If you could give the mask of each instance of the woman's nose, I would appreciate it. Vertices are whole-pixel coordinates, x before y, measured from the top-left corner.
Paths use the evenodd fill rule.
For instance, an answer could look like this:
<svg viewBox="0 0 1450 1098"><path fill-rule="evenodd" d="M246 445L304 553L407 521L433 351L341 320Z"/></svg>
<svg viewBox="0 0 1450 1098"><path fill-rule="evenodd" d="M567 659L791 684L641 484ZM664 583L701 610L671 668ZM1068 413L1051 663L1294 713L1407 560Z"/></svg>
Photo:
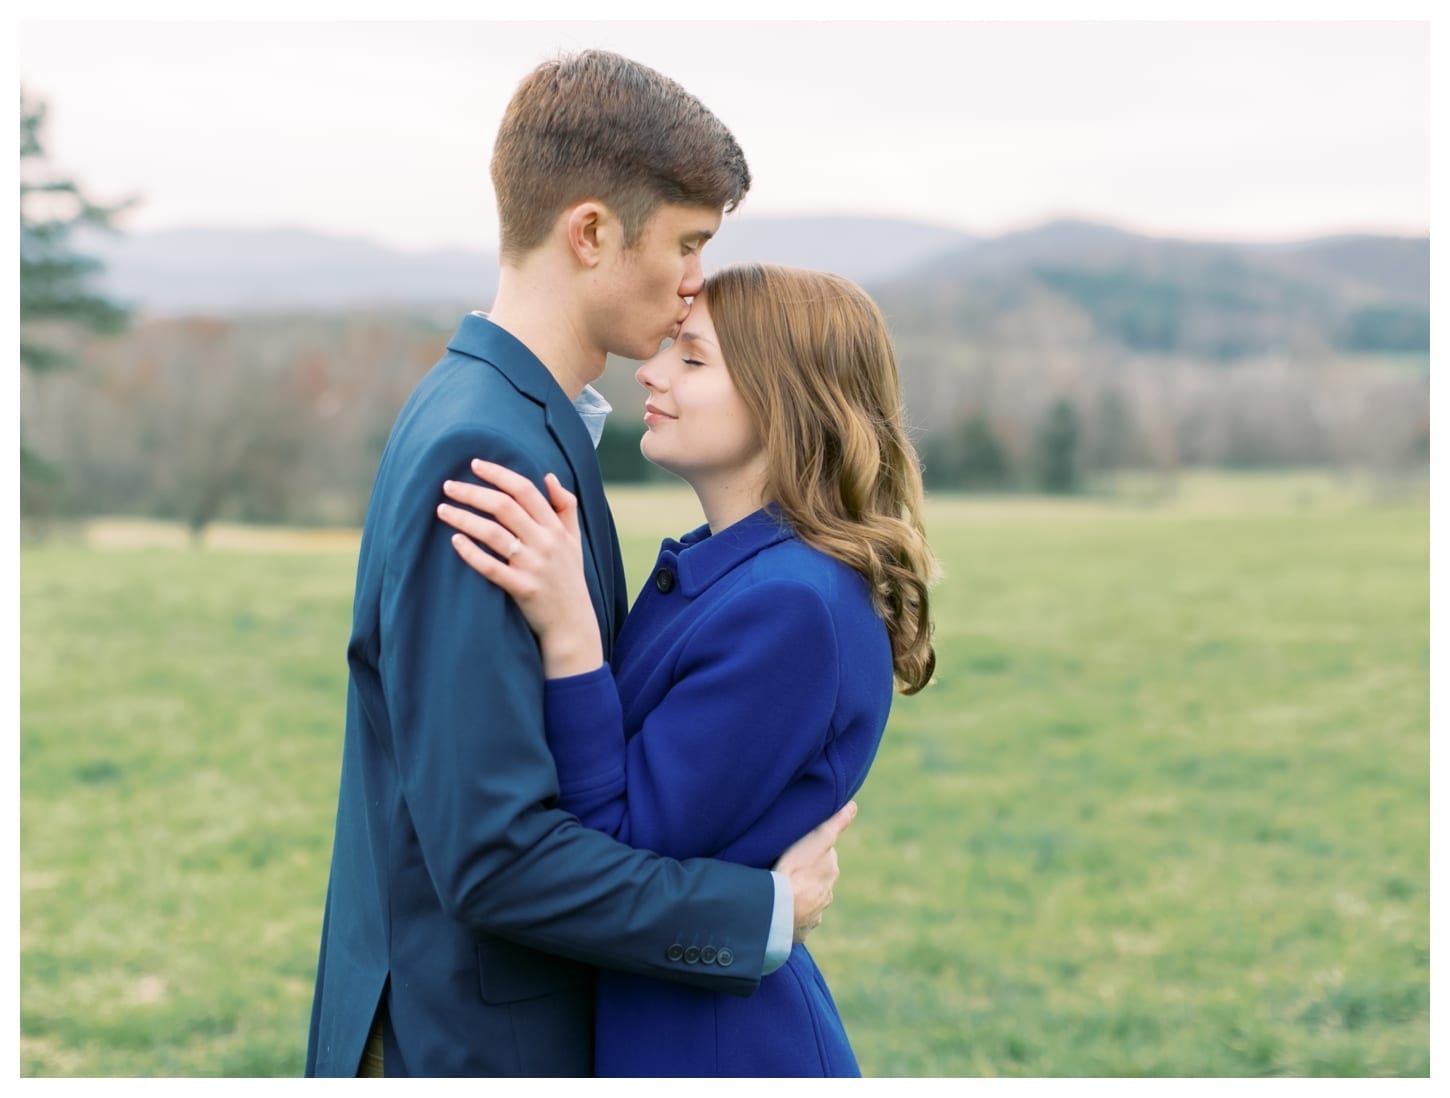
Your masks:
<svg viewBox="0 0 1450 1098"><path fill-rule="evenodd" d="M661 356L657 355L653 358L642 363L636 371L635 378L640 385L651 390L660 390L663 371L658 368L658 361Z"/></svg>

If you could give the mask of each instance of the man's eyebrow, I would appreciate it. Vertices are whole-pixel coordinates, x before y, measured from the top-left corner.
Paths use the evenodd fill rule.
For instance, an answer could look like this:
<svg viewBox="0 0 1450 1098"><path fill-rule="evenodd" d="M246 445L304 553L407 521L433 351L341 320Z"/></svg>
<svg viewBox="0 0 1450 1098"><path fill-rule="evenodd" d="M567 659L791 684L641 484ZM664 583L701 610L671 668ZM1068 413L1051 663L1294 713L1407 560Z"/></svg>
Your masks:
<svg viewBox="0 0 1450 1098"><path fill-rule="evenodd" d="M686 234L682 239L688 241L694 241L707 242L713 238L714 233L709 231L701 230L693 233Z"/></svg>

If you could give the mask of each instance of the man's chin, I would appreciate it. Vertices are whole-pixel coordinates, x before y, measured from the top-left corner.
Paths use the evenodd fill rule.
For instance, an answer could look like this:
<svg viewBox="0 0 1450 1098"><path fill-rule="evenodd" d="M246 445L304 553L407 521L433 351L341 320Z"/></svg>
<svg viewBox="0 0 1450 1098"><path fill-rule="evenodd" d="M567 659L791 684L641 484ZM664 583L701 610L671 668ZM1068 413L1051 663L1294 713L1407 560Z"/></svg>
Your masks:
<svg viewBox="0 0 1450 1098"><path fill-rule="evenodd" d="M652 358L671 345L677 337L668 335L661 338L654 344L650 346L642 346L636 360L643 362Z"/></svg>
<svg viewBox="0 0 1450 1098"><path fill-rule="evenodd" d="M653 343L642 342L639 346L618 346L612 349L610 353L618 357L641 363L652 358L673 343L678 335L678 328L676 328L673 335L668 334L660 337Z"/></svg>

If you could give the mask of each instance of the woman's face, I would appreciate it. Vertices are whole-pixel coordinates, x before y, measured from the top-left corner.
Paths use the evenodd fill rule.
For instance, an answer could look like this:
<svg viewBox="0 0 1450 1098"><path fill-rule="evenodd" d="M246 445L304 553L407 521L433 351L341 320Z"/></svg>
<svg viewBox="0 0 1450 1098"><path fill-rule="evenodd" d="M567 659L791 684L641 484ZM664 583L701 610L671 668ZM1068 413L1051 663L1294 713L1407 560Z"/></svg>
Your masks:
<svg viewBox="0 0 1450 1098"><path fill-rule="evenodd" d="M752 418L727 369L704 296L697 296L675 342L638 368L636 378L648 391L644 419L647 430L641 444L642 453L651 461L696 486L738 486L750 478L761 478L765 467L763 445Z"/></svg>

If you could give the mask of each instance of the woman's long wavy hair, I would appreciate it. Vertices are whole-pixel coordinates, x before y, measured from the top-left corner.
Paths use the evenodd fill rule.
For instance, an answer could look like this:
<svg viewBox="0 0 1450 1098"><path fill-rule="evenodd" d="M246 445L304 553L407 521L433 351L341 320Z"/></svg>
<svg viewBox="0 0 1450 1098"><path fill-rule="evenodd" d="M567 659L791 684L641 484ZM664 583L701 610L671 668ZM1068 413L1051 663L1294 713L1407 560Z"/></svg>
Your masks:
<svg viewBox="0 0 1450 1098"><path fill-rule="evenodd" d="M887 624L896 678L904 694L914 694L930 681L935 665L927 585L938 573L922 524L923 487L916 452L905 431L896 361L884 319L872 299L850 280L826 273L765 264L743 264L725 268L708 279L703 290L726 366L762 437L767 461L766 499L774 501L804 542L856 569L869 583L876 608Z"/></svg>

